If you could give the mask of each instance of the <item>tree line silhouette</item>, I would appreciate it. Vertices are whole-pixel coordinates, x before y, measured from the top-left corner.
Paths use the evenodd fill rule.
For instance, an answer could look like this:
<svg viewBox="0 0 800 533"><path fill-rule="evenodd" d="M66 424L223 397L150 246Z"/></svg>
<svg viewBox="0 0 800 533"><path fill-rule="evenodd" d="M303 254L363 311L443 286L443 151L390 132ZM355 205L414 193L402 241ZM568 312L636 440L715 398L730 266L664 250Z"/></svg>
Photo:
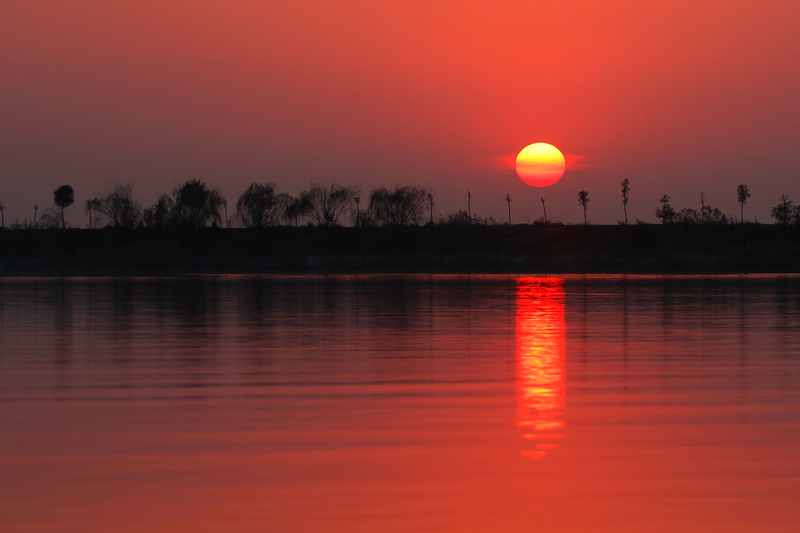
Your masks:
<svg viewBox="0 0 800 533"><path fill-rule="evenodd" d="M502 223L491 217L479 217L471 211L471 192L467 190L467 209L434 217L434 195L432 189L416 186L377 187L371 190L366 205L362 208L359 187L311 183L308 189L295 196L280 192L273 183L252 183L238 198L233 212L229 217L227 200L220 191L197 179L190 179L176 188L171 195L162 194L153 205L146 207L134 197L132 185L115 185L108 194L86 199L84 207L90 229L108 226L121 228L212 227L259 227L312 225L326 227L343 225L347 222L357 227L374 226L407 226L425 223L448 225L492 225ZM661 196L655 215L664 224L731 224L736 219L705 203L705 194L700 192L700 211L690 208L674 209L667 194ZM53 202L57 209L47 209L38 217L39 206L35 204L33 222L13 223L12 228L67 228L65 209L74 204L75 194L71 185L62 185L55 190ZM771 216L780 225L800 224L800 205L794 205L787 195L781 194L779 204L772 208ZM740 205L739 223L744 222L744 207L751 195L747 184L737 186L737 200ZM630 198L630 181L624 178L621 183L623 214L622 226L628 224L627 206ZM589 192L581 189L576 196L583 211L584 224L588 225ZM551 224L547 217L545 198L541 197L543 216L533 224ZM511 196L508 192L505 197L508 207L508 224L512 221ZM5 228L4 212L6 205L0 201L0 227ZM637 219L636 224L648 223Z"/></svg>

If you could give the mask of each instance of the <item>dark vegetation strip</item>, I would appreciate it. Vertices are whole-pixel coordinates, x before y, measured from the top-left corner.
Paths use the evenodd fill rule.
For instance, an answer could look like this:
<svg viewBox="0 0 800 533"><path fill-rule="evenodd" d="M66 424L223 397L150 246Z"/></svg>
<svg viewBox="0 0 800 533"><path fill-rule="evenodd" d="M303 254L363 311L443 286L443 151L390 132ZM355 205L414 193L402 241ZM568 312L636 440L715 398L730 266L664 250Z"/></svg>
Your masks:
<svg viewBox="0 0 800 533"><path fill-rule="evenodd" d="M362 227L284 226L257 228L119 228L48 230L0 230L0 275L169 275L190 273L407 272L622 273L699 273L800 272L800 226L748 224L686 224L593 226L540 224L527 225L446 225Z"/></svg>

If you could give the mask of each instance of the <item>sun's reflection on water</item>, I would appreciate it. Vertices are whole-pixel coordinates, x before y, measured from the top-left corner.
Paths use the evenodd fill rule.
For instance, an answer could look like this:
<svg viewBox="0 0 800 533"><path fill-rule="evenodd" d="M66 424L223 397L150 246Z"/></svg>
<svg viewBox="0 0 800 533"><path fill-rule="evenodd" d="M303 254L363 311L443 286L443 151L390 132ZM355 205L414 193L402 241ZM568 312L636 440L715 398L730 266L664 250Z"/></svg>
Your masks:
<svg viewBox="0 0 800 533"><path fill-rule="evenodd" d="M523 430L523 438L531 444L522 451L523 456L539 459L558 447L558 441L564 437L562 430L566 427L563 411L565 407L565 337L564 280L557 278L541 278L525 277L517 280L516 350L517 376L517 426Z"/></svg>

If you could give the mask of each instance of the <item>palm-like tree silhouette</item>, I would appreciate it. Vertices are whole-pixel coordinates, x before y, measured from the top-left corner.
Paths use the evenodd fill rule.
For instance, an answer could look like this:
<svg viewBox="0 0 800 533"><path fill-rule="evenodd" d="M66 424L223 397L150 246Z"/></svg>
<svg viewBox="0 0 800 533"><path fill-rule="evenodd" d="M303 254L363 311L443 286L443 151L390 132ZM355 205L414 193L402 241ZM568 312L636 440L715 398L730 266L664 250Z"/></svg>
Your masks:
<svg viewBox="0 0 800 533"><path fill-rule="evenodd" d="M62 229L65 227L64 209L74 203L74 189L69 185L63 185L54 190L54 202L56 206L60 207L61 213Z"/></svg>
<svg viewBox="0 0 800 533"><path fill-rule="evenodd" d="M585 225L588 225L587 216L587 208L589 200L588 193L586 190L583 190L578 193L578 203L582 206L584 215L584 221Z"/></svg>

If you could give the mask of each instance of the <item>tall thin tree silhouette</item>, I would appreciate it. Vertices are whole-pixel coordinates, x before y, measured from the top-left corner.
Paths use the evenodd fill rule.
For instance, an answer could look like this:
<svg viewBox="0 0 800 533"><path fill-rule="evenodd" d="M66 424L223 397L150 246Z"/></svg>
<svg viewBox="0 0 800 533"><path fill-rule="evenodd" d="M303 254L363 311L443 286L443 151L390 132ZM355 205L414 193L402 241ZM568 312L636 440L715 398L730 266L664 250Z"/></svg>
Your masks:
<svg viewBox="0 0 800 533"><path fill-rule="evenodd" d="M578 203L583 207L584 221L585 225L588 225L587 214L587 208L589 200L588 193L586 190L583 190L578 193Z"/></svg>
<svg viewBox="0 0 800 533"><path fill-rule="evenodd" d="M700 192L701 208L701 223L705 223L705 210L706 212L705 203L704 192Z"/></svg>
<svg viewBox="0 0 800 533"><path fill-rule="evenodd" d="M543 197L541 197L541 201L543 208L544 223L545 225L549 222L548 221L546 213L545 198Z"/></svg>
<svg viewBox="0 0 800 533"><path fill-rule="evenodd" d="M629 184L629 179L627 178L622 180L621 184L622 200L624 211L624 224L626 225L628 224L627 211L627 204L629 200L629 193L630 189Z"/></svg>
<svg viewBox="0 0 800 533"><path fill-rule="evenodd" d="M743 223L743 212L744 206L751 195L748 188L747 184L740 184L737 189L738 203L739 201L741 209L740 214L740 223Z"/></svg>

